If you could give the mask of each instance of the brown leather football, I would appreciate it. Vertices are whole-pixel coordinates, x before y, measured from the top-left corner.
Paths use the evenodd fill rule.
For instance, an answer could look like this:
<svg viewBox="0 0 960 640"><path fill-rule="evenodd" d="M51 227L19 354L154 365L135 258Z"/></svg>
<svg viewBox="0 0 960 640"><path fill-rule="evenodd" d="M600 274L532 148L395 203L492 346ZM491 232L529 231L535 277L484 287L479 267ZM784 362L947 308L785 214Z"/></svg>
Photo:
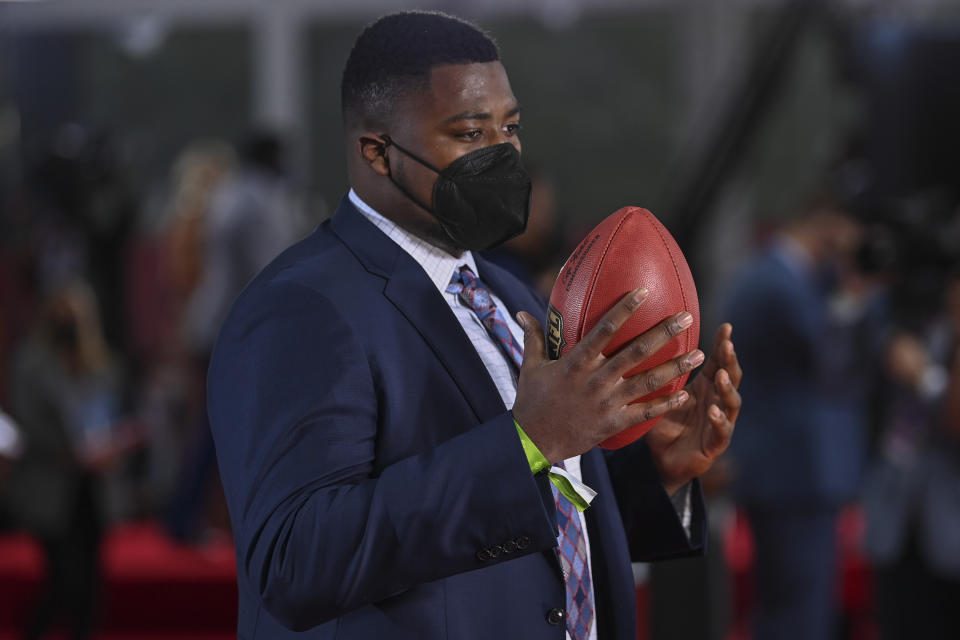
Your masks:
<svg viewBox="0 0 960 640"><path fill-rule="evenodd" d="M639 309L618 332L604 351L609 356L629 341L663 320L684 310L690 312L694 319L694 324L626 376L632 376L697 348L699 340L700 320L698 297L690 269L674 238L649 210L638 207L624 207L608 217L590 232L566 261L552 290L546 328L548 352L551 358L559 358L577 343L616 302L629 292L641 286L649 290L649 295ZM630 444L647 433L660 418L656 418L632 426L601 443L601 447L613 449ZM688 373L658 390L635 401L644 401L677 391L685 385Z"/></svg>

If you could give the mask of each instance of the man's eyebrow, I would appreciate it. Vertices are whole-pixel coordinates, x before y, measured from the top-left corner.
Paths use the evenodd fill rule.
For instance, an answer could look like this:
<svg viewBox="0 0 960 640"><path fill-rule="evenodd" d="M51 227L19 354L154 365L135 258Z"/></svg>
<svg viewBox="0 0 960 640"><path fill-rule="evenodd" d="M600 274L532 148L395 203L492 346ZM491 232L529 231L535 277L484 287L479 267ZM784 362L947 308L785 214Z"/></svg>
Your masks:
<svg viewBox="0 0 960 640"><path fill-rule="evenodd" d="M488 120L492 118L492 114L485 112L463 112L447 118L444 122L446 124L450 124L464 120ZM506 115L507 118L517 115L521 110L521 106L517 105L510 110Z"/></svg>

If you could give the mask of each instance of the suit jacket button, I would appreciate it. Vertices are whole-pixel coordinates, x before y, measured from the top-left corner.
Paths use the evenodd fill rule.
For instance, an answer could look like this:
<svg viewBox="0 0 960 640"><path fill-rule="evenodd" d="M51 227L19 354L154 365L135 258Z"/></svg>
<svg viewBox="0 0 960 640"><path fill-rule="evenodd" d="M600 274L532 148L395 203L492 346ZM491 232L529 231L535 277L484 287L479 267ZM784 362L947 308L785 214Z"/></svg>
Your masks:
<svg viewBox="0 0 960 640"><path fill-rule="evenodd" d="M521 536L516 539L517 548L521 550L525 549L529 546L531 542L531 538L527 536Z"/></svg>
<svg viewBox="0 0 960 640"><path fill-rule="evenodd" d="M509 554L515 552L518 548L518 543L514 540L507 540L502 546L504 553Z"/></svg>
<svg viewBox="0 0 960 640"><path fill-rule="evenodd" d="M547 622L551 625L556 626L560 626L564 624L565 620L565 611L561 608L554 608L549 610L547 614Z"/></svg>
<svg viewBox="0 0 960 640"><path fill-rule="evenodd" d="M476 553L476 557L481 561L485 562L491 560L494 556L489 549L482 549Z"/></svg>

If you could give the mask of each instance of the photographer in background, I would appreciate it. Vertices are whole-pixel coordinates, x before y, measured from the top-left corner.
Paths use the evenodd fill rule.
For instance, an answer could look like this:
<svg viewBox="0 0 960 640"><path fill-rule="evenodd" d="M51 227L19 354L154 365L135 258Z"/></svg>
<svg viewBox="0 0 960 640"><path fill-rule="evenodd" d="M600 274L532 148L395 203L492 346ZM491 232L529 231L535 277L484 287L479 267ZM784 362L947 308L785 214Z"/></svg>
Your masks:
<svg viewBox="0 0 960 640"><path fill-rule="evenodd" d="M960 272L954 270L947 283L940 310L912 329L899 331L891 338L886 354L886 370L891 383L879 443L879 450L865 494L866 527L864 548L876 566L876 614L884 640L915 638L934 640L953 638L960 625L960 493L960 287Z"/></svg>

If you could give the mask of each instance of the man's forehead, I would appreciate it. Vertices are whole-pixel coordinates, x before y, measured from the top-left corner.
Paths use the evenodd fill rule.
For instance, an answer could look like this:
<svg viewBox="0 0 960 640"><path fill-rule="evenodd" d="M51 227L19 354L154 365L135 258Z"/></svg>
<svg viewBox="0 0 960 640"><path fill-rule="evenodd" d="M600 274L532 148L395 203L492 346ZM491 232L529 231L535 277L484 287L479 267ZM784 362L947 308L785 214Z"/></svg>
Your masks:
<svg viewBox="0 0 960 640"><path fill-rule="evenodd" d="M468 114L497 114L504 110L509 110L516 106L516 99L512 92L506 72L501 63L496 61L485 63L457 64L440 65L431 69L429 90L424 95L432 110L439 114L443 114L444 119L459 119Z"/></svg>

